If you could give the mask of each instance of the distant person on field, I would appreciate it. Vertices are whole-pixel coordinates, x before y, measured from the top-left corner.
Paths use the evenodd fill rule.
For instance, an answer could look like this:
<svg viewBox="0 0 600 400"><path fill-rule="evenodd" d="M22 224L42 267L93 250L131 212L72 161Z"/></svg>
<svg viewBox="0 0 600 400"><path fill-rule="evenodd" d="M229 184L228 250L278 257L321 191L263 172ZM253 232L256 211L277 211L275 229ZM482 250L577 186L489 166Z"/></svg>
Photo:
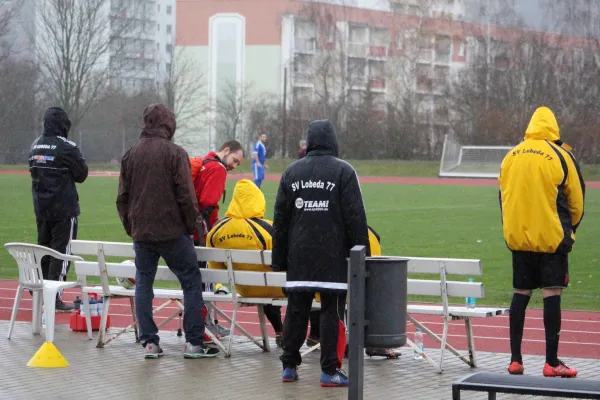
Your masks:
<svg viewBox="0 0 600 400"><path fill-rule="evenodd" d="M299 143L300 147L298 151L298 159L301 159L305 157L306 155L306 142L305 140L301 140Z"/></svg>
<svg viewBox="0 0 600 400"><path fill-rule="evenodd" d="M338 142L333 124L328 120L319 120L309 123L307 142L307 156L291 164L282 175L275 203L272 263L274 271L287 271L286 291L288 298L283 334L283 353L280 358L283 365L282 382L292 382L298 379L297 367L302 363L300 349L305 340L313 299L316 292L320 293L321 306L320 325L321 363L320 386L339 387L348 386L348 379L341 369L342 357L338 357L338 340L346 337L338 333L346 331L343 322L345 309L348 268L347 258L353 245L364 245L370 255L367 221L358 176L350 164L338 158Z"/></svg>
<svg viewBox="0 0 600 400"><path fill-rule="evenodd" d="M265 197L258 187L250 180L242 179L235 186L232 199L224 218L218 221L207 236L207 247L244 250L272 250L272 222L264 218L266 207ZM285 298L281 288L269 287L257 287L237 285L237 291L241 296L248 297ZM265 315L271 324L275 332L277 345L281 347L281 338L283 327L281 315L281 307L268 304L264 306ZM233 263L233 269L238 270L272 272L272 268L268 265L247 264ZM209 268L218 269L227 269L225 263L209 262Z"/></svg>
<svg viewBox="0 0 600 400"><path fill-rule="evenodd" d="M261 134L258 139L253 149L252 167L254 175L254 181L256 185L260 188L264 177L265 169L267 169L266 160L266 148L265 144L267 139L267 134Z"/></svg>
<svg viewBox="0 0 600 400"><path fill-rule="evenodd" d="M78 218L80 214L79 198L75 183L83 183L88 176L88 166L76 144L68 139L68 134L71 127L71 123L65 111L58 107L51 107L44 114L44 133L34 141L31 147L29 157L29 168L32 180L32 194L38 234L38 244L52 249L64 254L70 254L70 241L77 238ZM43 278L48 280L65 281L70 267L70 263L47 256L42 259L42 268ZM56 301L56 311L72 311L73 307L64 303L59 295Z"/></svg>
<svg viewBox="0 0 600 400"><path fill-rule="evenodd" d="M559 128L553 112L546 107L540 107L534 112L522 142L511 150L503 160L499 179L500 185L500 198L504 236L507 246L512 252L514 294L510 310L510 337L512 357L508 370L510 374L520 375L524 373L521 351L525 314L533 289L541 288L544 301L544 320L546 344L546 361L542 374L547 377L575 377L578 371L568 367L557 357L561 326L561 293L569 284L568 258L575 241L575 233L583 217L585 185L578 165L568 146L560 140Z"/></svg>
<svg viewBox="0 0 600 400"><path fill-rule="evenodd" d="M179 279L184 295L184 328L186 340L184 358L216 357L220 353L218 349L205 347L203 340L205 329L201 314L203 306L202 279L192 238L195 229L198 207L191 176L189 157L185 150L172 141L176 128L175 115L163 104L152 104L145 108L143 116L144 127L137 143L125 153L122 159L117 201L117 209L126 232L134 241L136 271L135 299L140 338L145 349L145 358L157 358L164 355L159 343L158 329L153 319L152 303L154 296L153 287L159 259L163 258L168 266Z"/></svg>
<svg viewBox="0 0 600 400"><path fill-rule="evenodd" d="M231 140L222 144L217 151L211 151L205 157L190 158L192 179L199 208L199 213L194 234L194 245L201 246L206 246L206 236L218 218L220 200L225 201L225 188L227 176L227 172L236 169L244 159L244 151L241 144L235 140ZM214 322L206 306L203 306L202 315L207 328L219 339L229 333L225 328ZM203 342L212 344L212 339L206 334ZM206 262L200 262L200 267L205 268ZM206 290L207 285L202 286Z"/></svg>

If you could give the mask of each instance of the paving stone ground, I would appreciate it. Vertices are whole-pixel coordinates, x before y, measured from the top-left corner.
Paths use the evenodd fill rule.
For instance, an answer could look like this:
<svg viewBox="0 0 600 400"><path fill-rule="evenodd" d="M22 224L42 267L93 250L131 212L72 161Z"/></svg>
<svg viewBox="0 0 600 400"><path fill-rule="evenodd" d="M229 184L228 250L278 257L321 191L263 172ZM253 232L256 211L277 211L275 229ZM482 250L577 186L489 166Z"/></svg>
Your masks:
<svg viewBox="0 0 600 400"><path fill-rule="evenodd" d="M96 341L88 341L85 333L74 333L65 325L57 326L54 343L71 365L65 369L38 369L25 366L31 357L44 342L44 336L33 336L28 323L16 323L11 340L6 339L9 322L1 321L0 326L0 399L40 399L44 400L59 399L186 399L209 399L314 400L347 399L347 389L319 387L319 351L309 353L299 369L300 381L284 385L280 380L281 367L278 357L281 352L272 342L273 352L265 353L244 338L235 338L232 357L200 360L184 360L182 354L184 339L176 337L175 332L161 332L161 343L166 355L158 360L143 360L141 345L135 344L133 334L124 334L101 350L95 347ZM475 371L448 353L443 374L438 374L424 361L413 359L407 348L403 348L399 360L364 359L364 399L393 399L444 400L451 399L451 384L457 379ZM479 371L504 373L509 359L508 354L478 353ZM600 379L600 363L596 360L580 359L563 360L581 371L578 379ZM525 356L526 374L540 375L544 360L537 356ZM487 393L462 392L463 399L487 399ZM507 395L498 395L497 399L543 399L539 397Z"/></svg>

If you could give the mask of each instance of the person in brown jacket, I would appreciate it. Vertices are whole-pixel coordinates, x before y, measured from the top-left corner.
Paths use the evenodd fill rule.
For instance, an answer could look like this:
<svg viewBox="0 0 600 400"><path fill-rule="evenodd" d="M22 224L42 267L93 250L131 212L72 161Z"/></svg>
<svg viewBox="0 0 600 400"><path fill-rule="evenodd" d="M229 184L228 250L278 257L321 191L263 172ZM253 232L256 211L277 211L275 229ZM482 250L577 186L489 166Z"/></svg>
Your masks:
<svg viewBox="0 0 600 400"><path fill-rule="evenodd" d="M179 279L184 295L184 328L186 340L184 358L216 357L219 353L219 349L206 347L203 343L205 328L202 318L203 299L202 294L202 280L192 239L198 214L198 206L192 181L189 157L185 150L171 141L177 128L173 112L162 104L151 104L143 111L144 127L137 143L125 153L122 159L117 201L117 209L125 230L134 242L136 273L135 302L140 338L145 349L145 358L158 358L164 354L159 344L158 329L153 319L152 302L154 297L153 286L159 258L163 258L168 266Z"/></svg>

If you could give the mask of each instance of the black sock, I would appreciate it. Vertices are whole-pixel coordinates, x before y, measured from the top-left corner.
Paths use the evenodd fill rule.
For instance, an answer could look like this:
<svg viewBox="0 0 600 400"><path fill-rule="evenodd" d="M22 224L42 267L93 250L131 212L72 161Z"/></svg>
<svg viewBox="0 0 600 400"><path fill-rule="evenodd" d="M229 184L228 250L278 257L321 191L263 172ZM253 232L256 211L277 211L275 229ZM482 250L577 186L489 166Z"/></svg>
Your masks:
<svg viewBox="0 0 600 400"><path fill-rule="evenodd" d="M558 366L559 362L557 356L561 325L561 295L555 295L544 298L544 320L546 344L546 361L550 366L554 367Z"/></svg>
<svg viewBox="0 0 600 400"><path fill-rule="evenodd" d="M526 309L530 299L530 296L518 293L514 293L511 304L509 317L510 325L510 341L512 357L511 358L511 362L518 362L522 364L521 346L523 334Z"/></svg>

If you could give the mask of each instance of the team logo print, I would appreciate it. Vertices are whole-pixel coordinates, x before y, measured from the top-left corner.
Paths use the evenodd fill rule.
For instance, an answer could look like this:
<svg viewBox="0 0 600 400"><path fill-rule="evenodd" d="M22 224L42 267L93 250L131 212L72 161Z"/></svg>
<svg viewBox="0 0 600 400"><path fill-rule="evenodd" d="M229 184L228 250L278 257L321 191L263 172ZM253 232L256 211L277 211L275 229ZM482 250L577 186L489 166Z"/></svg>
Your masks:
<svg viewBox="0 0 600 400"><path fill-rule="evenodd" d="M296 208L301 209L303 208L304 204L304 202L302 198L298 198L295 200L295 204Z"/></svg>

